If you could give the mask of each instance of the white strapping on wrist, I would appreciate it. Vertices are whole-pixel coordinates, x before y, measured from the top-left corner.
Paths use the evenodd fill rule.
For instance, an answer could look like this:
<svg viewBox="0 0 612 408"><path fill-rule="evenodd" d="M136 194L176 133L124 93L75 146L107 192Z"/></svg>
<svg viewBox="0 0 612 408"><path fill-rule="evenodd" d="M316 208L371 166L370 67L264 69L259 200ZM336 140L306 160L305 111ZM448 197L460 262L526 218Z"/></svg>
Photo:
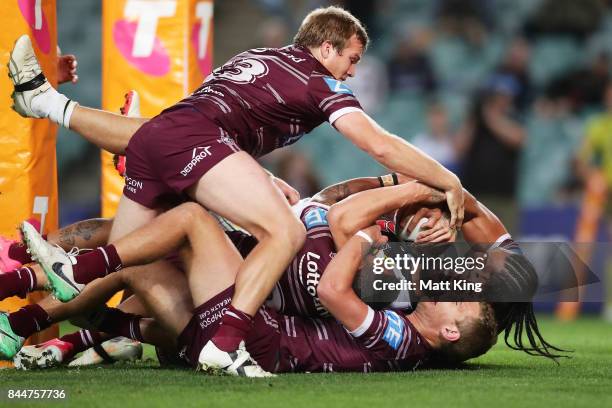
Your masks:
<svg viewBox="0 0 612 408"><path fill-rule="evenodd" d="M360 237L364 239L371 244L375 243L374 242L372 238L366 233L364 231L360 230L355 235Z"/></svg>

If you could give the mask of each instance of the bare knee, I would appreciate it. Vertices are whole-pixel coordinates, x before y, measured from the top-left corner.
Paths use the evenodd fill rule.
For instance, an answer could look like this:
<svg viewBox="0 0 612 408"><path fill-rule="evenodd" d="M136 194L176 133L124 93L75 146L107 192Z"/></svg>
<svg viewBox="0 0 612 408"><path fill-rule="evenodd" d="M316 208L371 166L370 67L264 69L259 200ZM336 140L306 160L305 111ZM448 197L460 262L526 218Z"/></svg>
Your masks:
<svg viewBox="0 0 612 408"><path fill-rule="evenodd" d="M193 202L186 202L171 210L174 220L184 231L187 231L196 225L198 225L204 222L209 222L212 217L208 213L201 205Z"/></svg>
<svg viewBox="0 0 612 408"><path fill-rule="evenodd" d="M306 231L304 226L297 217L296 217L291 213L285 214L287 215L275 217L274 220L270 220L261 230L253 233L259 241L271 239L281 243L291 252L296 253L304 244L306 237Z"/></svg>

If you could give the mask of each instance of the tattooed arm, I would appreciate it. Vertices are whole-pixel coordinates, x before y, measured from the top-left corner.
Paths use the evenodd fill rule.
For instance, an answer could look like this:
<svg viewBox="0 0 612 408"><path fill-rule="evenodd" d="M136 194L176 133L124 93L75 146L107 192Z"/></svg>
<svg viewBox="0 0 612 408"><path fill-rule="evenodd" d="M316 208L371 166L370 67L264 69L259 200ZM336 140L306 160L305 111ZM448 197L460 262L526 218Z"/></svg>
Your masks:
<svg viewBox="0 0 612 408"><path fill-rule="evenodd" d="M313 196L312 201L313 201L328 205L332 205L358 192L382 187L381 186L378 177L364 177L362 178L357 178L344 181L325 188L314 196Z"/></svg>
<svg viewBox="0 0 612 408"><path fill-rule="evenodd" d="M88 248L95 248L99 246L107 245L113 219L91 219L89 220L81 221L51 233L47 237L48 242L59 246L63 249L67 251L75 247L83 249Z"/></svg>

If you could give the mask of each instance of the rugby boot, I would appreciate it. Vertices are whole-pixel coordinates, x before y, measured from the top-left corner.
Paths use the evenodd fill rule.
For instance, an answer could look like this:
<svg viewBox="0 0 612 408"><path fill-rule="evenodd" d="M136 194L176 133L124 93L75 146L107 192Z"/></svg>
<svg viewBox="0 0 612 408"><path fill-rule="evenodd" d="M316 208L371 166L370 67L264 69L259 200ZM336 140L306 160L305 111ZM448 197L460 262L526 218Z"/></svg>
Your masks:
<svg viewBox="0 0 612 408"><path fill-rule="evenodd" d="M49 368L59 366L72 358L74 345L56 338L38 345L24 346L17 354L13 360L15 368L23 370L28 370Z"/></svg>
<svg viewBox="0 0 612 408"><path fill-rule="evenodd" d="M25 339L14 333L9 321L7 313L2 312L0 315L0 360L12 360L13 358L22 347Z"/></svg>
<svg viewBox="0 0 612 408"><path fill-rule="evenodd" d="M140 105L139 94L134 90L129 90L125 95L125 100L124 105L120 109L121 114L128 117L140 117ZM125 177L126 165L126 159L125 155L121 155L115 154L113 157L113 161L115 168L118 172L121 177Z"/></svg>
<svg viewBox="0 0 612 408"><path fill-rule="evenodd" d="M68 367L78 367L94 365L105 363L110 364L119 361L132 361L142 359L143 349L141 342L124 337L117 337L106 341L101 344L88 349L81 354L80 356L69 363Z"/></svg>
<svg viewBox="0 0 612 408"><path fill-rule="evenodd" d="M138 92L134 90L129 90L124 96L125 100L124 105L120 109L121 114L128 117L141 117L140 108L140 101Z"/></svg>
<svg viewBox="0 0 612 408"><path fill-rule="evenodd" d="M0 236L0 273L4 273L19 269L22 265L21 263L10 258L8 253L10 246L16 242L11 240L4 237Z"/></svg>
<svg viewBox="0 0 612 408"><path fill-rule="evenodd" d="M226 352L219 349L212 341L208 341L200 353L198 361L198 369L210 374L228 374L233 376L237 376L258 378L275 377L275 375L266 371L258 365L256 361L251 358L250 354L246 351L244 341L241 342L237 350L233 352Z"/></svg>
<svg viewBox="0 0 612 408"><path fill-rule="evenodd" d="M76 263L76 259L68 254L60 248L52 245L45 241L35 228L25 220L21 226L22 235L27 246L30 251L33 260L40 264L46 274L52 294L62 302L68 302L79 294L86 285L75 282L73 272L73 263Z"/></svg>
<svg viewBox="0 0 612 408"><path fill-rule="evenodd" d="M16 41L8 63L9 76L14 84L14 91L12 95L14 104L12 108L23 117L38 118L42 118L46 116L32 107L32 101L34 97L51 89L51 86L44 75L33 49L31 41L28 35L23 35Z"/></svg>

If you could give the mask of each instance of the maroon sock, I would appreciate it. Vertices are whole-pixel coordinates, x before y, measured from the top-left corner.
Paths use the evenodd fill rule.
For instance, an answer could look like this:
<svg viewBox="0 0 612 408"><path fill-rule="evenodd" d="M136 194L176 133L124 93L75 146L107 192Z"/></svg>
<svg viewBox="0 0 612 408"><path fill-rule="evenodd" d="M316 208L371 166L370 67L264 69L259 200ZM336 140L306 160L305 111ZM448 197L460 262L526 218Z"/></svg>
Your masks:
<svg viewBox="0 0 612 408"><path fill-rule="evenodd" d="M31 255L27 251L27 246L20 242L16 242L11 244L8 250L8 255L11 259L21 263L21 264L25 264L33 262Z"/></svg>
<svg viewBox="0 0 612 408"><path fill-rule="evenodd" d="M113 244L104 247L100 247L88 253L76 257L76 262L73 266L73 273L76 282L80 284L86 284L98 278L102 278L110 273L118 271L122 268L121 260Z"/></svg>
<svg viewBox="0 0 612 408"><path fill-rule="evenodd" d="M8 273L0 274L0 300L13 296L18 296L21 298L25 298L29 292L33 291L36 287L37 282L35 273L30 267L23 267L22 268Z"/></svg>
<svg viewBox="0 0 612 408"><path fill-rule="evenodd" d="M245 339L246 335L252 326L252 317L246 313L239 310L230 305L223 316L219 328L212 339L213 343L220 349L227 352L231 352L237 350L241 341Z"/></svg>
<svg viewBox="0 0 612 408"><path fill-rule="evenodd" d="M59 338L59 340L69 343L73 346L71 353L73 356L95 345L99 344L103 341L102 334L96 331L83 329L77 332L65 335Z"/></svg>
<svg viewBox="0 0 612 408"><path fill-rule="evenodd" d="M14 333L24 338L28 338L33 334L41 331L49 327L52 323L51 318L43 308L36 304L34 305L28 305L15 312L9 314L8 319Z"/></svg>
<svg viewBox="0 0 612 408"><path fill-rule="evenodd" d="M33 261L30 254L27 251L27 247L24 243L20 242L16 242L11 244L8 250L8 257L22 264L26 264L34 262ZM47 235L41 235L45 241L47 239Z"/></svg>
<svg viewBox="0 0 612 408"><path fill-rule="evenodd" d="M141 316L127 313L115 308L107 308L103 313L102 317L97 325L98 329L103 332L125 337L142 342L144 342L140 329L140 324Z"/></svg>

